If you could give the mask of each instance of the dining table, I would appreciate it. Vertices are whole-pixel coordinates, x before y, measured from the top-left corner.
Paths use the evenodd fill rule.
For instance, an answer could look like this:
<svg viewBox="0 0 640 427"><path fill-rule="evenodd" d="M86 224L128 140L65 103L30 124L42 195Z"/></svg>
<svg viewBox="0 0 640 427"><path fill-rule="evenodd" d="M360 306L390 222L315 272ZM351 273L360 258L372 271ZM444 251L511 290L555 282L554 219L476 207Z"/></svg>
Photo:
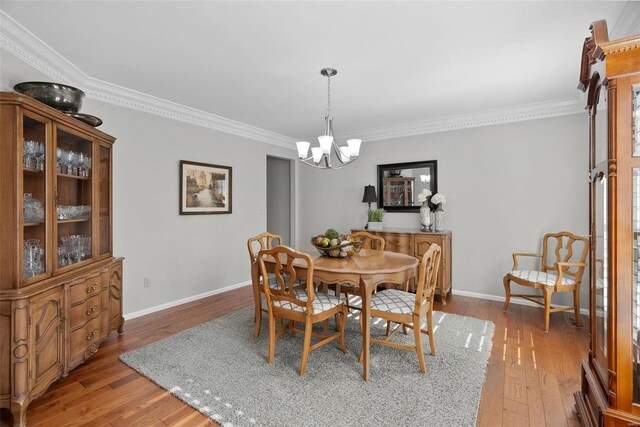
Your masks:
<svg viewBox="0 0 640 427"><path fill-rule="evenodd" d="M404 254L392 252L367 249L362 249L353 255L345 258L336 258L319 255L313 259L313 277L316 284L328 285L333 284L348 285L354 285L358 288L362 303L361 317L362 321L362 351L363 377L365 381L369 379L369 357L371 320L370 316L371 296L378 285L387 284L406 286L412 278L416 278L419 262L417 258ZM306 273L306 267L298 265L295 260L293 265L300 277ZM267 257L264 263L268 270L275 263Z"/></svg>

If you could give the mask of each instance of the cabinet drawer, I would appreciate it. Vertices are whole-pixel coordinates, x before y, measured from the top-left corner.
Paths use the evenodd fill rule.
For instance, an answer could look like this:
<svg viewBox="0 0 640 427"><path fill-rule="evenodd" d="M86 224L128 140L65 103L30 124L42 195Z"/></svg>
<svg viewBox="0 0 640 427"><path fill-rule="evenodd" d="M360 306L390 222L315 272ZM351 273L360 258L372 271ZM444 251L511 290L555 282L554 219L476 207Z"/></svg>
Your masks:
<svg viewBox="0 0 640 427"><path fill-rule="evenodd" d="M100 339L100 317L97 317L87 322L85 326L70 333L70 348L71 358L73 358L84 353L89 346Z"/></svg>
<svg viewBox="0 0 640 427"><path fill-rule="evenodd" d="M72 331L83 325L89 320L98 316L103 309L102 299L102 295L107 293L104 291L98 294L91 296L84 301L70 307L70 327Z"/></svg>
<svg viewBox="0 0 640 427"><path fill-rule="evenodd" d="M422 235L415 235L415 251L414 256L421 259L424 254L428 251L429 247L433 244L438 244L442 249L442 239L440 236Z"/></svg>
<svg viewBox="0 0 640 427"><path fill-rule="evenodd" d="M413 256L414 254L413 243L414 239L412 234L387 234L379 233L378 235L382 236L385 240L385 250L394 252L401 253Z"/></svg>
<svg viewBox="0 0 640 427"><path fill-rule="evenodd" d="M99 275L93 275L83 280L79 281L70 285L69 289L70 301L71 305L81 302L85 301L89 298L100 293L101 287L101 281Z"/></svg>

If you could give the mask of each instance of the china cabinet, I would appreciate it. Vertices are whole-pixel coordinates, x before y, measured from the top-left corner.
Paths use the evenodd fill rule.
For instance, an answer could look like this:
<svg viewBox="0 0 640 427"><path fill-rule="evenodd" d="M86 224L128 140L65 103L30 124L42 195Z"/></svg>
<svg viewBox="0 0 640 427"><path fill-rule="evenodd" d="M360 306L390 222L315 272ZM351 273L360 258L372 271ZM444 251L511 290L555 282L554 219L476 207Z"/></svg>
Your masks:
<svg viewBox="0 0 640 427"><path fill-rule="evenodd" d="M413 230L396 230L386 229L383 231L379 231L352 229L351 232L361 231L365 231L385 239L385 251L401 253L413 256L421 260L424 255L432 244L436 244L440 246L442 250L441 255L440 268L435 291L436 295L440 295L442 303L446 306L446 296L451 293L452 283L452 231L430 232L424 232Z"/></svg>
<svg viewBox="0 0 640 427"><path fill-rule="evenodd" d="M575 394L577 410L585 426L619 426L640 425L640 353L639 349L640 305L640 279L638 274L640 239L640 112L640 35L609 42L606 21L596 21L591 26L591 36L584 41L579 88L586 92L589 123L590 229L590 345L588 359L582 361L581 390Z"/></svg>
<svg viewBox="0 0 640 427"><path fill-rule="evenodd" d="M414 202L414 185L415 177L404 177L399 176L395 177L384 177L383 189L385 197L384 199L389 206L413 206Z"/></svg>
<svg viewBox="0 0 640 427"><path fill-rule="evenodd" d="M54 382L93 354L102 340L113 330L122 331L122 259L112 256L112 149L114 138L43 104L23 95L2 92L0 96L0 234L0 375L0 407L10 409L16 426L26 425L26 407Z"/></svg>

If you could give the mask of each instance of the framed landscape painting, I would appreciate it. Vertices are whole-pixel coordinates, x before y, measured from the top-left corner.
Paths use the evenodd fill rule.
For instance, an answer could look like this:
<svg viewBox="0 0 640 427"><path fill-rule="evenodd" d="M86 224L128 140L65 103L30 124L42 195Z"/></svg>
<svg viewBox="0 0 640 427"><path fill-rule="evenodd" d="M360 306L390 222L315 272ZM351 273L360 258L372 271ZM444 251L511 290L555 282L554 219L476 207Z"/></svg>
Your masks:
<svg viewBox="0 0 640 427"><path fill-rule="evenodd" d="M208 214L232 214L232 167L181 160L180 165L180 215Z"/></svg>

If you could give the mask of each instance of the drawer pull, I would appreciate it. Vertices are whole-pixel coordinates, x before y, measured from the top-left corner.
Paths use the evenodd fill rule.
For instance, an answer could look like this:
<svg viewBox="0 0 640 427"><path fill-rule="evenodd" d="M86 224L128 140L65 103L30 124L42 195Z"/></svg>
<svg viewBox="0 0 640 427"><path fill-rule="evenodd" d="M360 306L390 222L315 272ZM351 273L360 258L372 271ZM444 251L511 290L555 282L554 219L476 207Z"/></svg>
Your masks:
<svg viewBox="0 0 640 427"><path fill-rule="evenodd" d="M96 283L91 286L86 288L86 294L90 294L95 291L98 287L98 284Z"/></svg>
<svg viewBox="0 0 640 427"><path fill-rule="evenodd" d="M94 313L98 306L97 304L94 304L90 309L86 311L86 315L90 315L90 314Z"/></svg>
<svg viewBox="0 0 640 427"><path fill-rule="evenodd" d="M98 330L99 329L95 329L90 333L86 335L86 340L90 340L97 334Z"/></svg>

